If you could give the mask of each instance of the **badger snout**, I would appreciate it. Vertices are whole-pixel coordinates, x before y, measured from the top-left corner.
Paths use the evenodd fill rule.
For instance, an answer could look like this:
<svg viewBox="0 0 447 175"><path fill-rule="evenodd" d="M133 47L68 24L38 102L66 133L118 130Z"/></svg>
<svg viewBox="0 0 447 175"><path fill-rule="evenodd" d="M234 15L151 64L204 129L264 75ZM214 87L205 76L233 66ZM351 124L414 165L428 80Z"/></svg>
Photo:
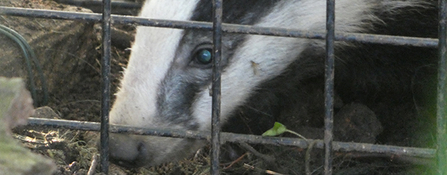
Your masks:
<svg viewBox="0 0 447 175"><path fill-rule="evenodd" d="M149 154L145 143L139 139L136 139L129 135L119 134L111 134L109 142L109 151L110 161L115 164L128 168L135 168L139 167L144 166L146 161L151 160L151 154Z"/></svg>
<svg viewBox="0 0 447 175"><path fill-rule="evenodd" d="M166 162L177 161L191 155L205 144L203 140L188 139L164 137L120 134L111 134L109 142L109 151L110 161L115 164L128 168L136 168L144 166L156 166Z"/></svg>

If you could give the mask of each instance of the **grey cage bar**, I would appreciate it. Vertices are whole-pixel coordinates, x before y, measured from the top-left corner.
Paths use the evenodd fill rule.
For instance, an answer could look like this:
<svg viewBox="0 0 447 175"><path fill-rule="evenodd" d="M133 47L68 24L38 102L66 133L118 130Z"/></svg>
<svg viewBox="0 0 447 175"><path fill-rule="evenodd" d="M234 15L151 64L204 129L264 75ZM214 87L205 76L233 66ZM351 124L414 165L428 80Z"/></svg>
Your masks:
<svg viewBox="0 0 447 175"><path fill-rule="evenodd" d="M213 0L213 53L212 53L214 57L213 61L212 84L212 115L211 138L211 174L216 175L220 174L219 166L220 148L220 119L221 97L221 68L220 64L221 58L222 29L222 15L223 11L222 6L222 0Z"/></svg>
<svg viewBox="0 0 447 175"><path fill-rule="evenodd" d="M446 59L447 45L446 41L447 37L447 23L446 25L447 17L447 5L446 0L439 0L438 4L439 8L439 13L438 17L439 23L438 31L439 39L438 53L439 58L438 81L438 85L437 92L438 90L437 101L437 160L438 174L447 174L447 111L447 102L446 104L447 96L447 79L446 75L447 67Z"/></svg>
<svg viewBox="0 0 447 175"><path fill-rule="evenodd" d="M332 162L333 124L333 117L334 95L334 65L335 61L334 56L335 19L335 0L327 0L326 29L326 48L325 71L325 81L324 94L325 102L324 131L324 147L325 145L324 173L326 175L332 175Z"/></svg>
<svg viewBox="0 0 447 175"><path fill-rule="evenodd" d="M101 75L102 79L101 86L101 93L102 97L101 102L101 109L100 113L101 117L100 146L100 157L101 171L106 174L108 174L109 164L109 120L110 98L110 75L111 41L111 0L103 0L102 26L102 48L101 71Z"/></svg>
<svg viewBox="0 0 447 175"><path fill-rule="evenodd" d="M212 145L211 158L211 165L212 174L219 174L219 157L220 143L228 141L233 142L244 142L260 144L273 144L293 146L304 148L308 147L307 142L301 139L285 138L265 138L260 136L228 133L220 133L220 72L221 42L222 32L280 36L316 39L326 39L326 50L327 56L325 69L325 131L324 140L316 140L315 147L325 149L324 174L332 174L332 151L356 151L397 154L430 158L437 157L438 167L438 174L447 173L447 118L447 109L446 105L447 95L446 73L447 69L446 56L447 49L446 38L447 29L446 24L447 17L446 0L439 0L439 40L433 39L410 37L401 37L351 33L334 33L334 8L335 0L327 0L327 32L316 32L302 31L290 29L257 27L242 25L222 24L222 0L213 0L213 23L201 22L160 20L154 19L149 20L144 18L111 15L111 0L103 0L103 14L99 14L27 9L22 8L0 7L0 15L7 15L55 19L80 20L95 22L102 22L102 35L103 42L101 68L102 83L101 88L102 97L101 104L101 123L76 121L30 118L29 125L53 127L71 129L95 131L101 131L101 171L108 174L108 132L119 133L128 133L144 135L154 135L172 137L190 138L211 140ZM332 141L333 103L334 54L334 40L353 41L372 43L415 46L420 47L439 47L438 91L437 106L437 149L404 147ZM214 44L213 48L214 60L213 75L212 128L211 134L203 132L186 132L175 130L157 130L149 128L141 128L113 125L109 127L108 119L110 103L110 50L111 42L110 27L112 23L121 24L135 24L147 26L207 30L212 30Z"/></svg>

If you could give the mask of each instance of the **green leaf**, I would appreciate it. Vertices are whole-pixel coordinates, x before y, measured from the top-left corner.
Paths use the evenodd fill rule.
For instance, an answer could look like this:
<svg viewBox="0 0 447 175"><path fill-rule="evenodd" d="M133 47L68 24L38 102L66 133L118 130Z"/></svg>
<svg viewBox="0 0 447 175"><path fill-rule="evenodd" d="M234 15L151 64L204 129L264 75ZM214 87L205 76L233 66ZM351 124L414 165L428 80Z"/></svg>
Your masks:
<svg viewBox="0 0 447 175"><path fill-rule="evenodd" d="M262 136L276 136L281 134L287 131L286 127L284 125L278 122L275 122L274 127L270 129L263 133Z"/></svg>

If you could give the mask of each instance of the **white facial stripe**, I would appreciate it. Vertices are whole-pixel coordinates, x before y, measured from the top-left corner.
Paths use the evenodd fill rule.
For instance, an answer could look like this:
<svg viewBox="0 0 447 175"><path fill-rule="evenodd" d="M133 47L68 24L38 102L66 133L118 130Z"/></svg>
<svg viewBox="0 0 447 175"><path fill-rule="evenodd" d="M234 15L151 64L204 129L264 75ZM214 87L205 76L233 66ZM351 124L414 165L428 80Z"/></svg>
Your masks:
<svg viewBox="0 0 447 175"><path fill-rule="evenodd" d="M111 113L110 120L112 124L125 124L143 127L149 124L154 125L155 123L151 121L156 113L156 103L157 93L160 83L169 69L170 64L173 60L177 47L182 36L182 30L150 27L138 27L135 42L132 48L132 52L127 69L125 70L120 91L116 94L117 98ZM149 0L145 6L140 16L153 19L188 20L192 15L198 0L177 1L167 0Z"/></svg>
<svg viewBox="0 0 447 175"><path fill-rule="evenodd" d="M234 54L230 64L222 74L221 120L225 121L232 111L249 97L251 92L255 90L256 86L267 80L278 76L290 63L294 61L310 42L317 42L312 40L267 36L252 35L247 36L246 40ZM285 27L311 31L325 31L326 10L326 1L322 0L302 0L300 1L283 1L277 4L273 11L262 19L256 26L273 27ZM360 25L363 20L371 20L372 14L365 13L371 7L367 0L356 0L354 4L352 0L338 0L336 4L336 31L341 32L356 32L361 31ZM200 129L205 130L209 129L210 125L211 107L211 98L208 91L200 93L198 100L194 104L193 114L201 124ZM323 47L324 42L320 41Z"/></svg>

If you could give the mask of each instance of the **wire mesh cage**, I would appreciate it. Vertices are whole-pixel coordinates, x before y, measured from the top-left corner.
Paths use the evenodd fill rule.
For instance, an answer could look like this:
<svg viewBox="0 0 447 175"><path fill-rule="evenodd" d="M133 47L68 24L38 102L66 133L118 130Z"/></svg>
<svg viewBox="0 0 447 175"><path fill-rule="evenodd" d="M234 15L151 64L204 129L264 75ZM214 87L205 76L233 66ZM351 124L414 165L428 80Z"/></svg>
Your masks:
<svg viewBox="0 0 447 175"><path fill-rule="evenodd" d="M112 15L111 10L112 4L110 0L102 1L103 13L94 13L74 12L7 7L0 7L0 15L6 15L37 18L72 20L79 20L87 22L101 23L101 36L102 40L101 47L102 58L101 63L101 123L93 122L31 118L28 125L41 126L90 131L100 131L100 157L101 171L107 174L109 170L109 133L122 133L144 135L154 135L166 137L183 138L207 140L211 142L210 174L220 174L221 143L230 142L240 142L256 144L264 144L290 146L306 149L312 147L324 149L324 159L323 170L324 174L333 174L333 168L334 152L355 152L380 153L403 156L436 159L437 165L436 174L442 174L446 172L445 166L447 162L447 151L446 118L447 114L445 101L446 83L445 76L447 68L445 61L446 43L446 5L444 0L439 0L439 39L354 33L336 33L334 24L335 18L335 0L327 0L327 11L326 32L304 31L277 27L273 28L246 25L228 24L222 22L222 7L226 1L218 0L213 0L213 22L208 22L163 20L119 15ZM221 132L220 111L220 104L221 94L220 76L222 72L220 64L223 33L230 33L316 39L326 41L325 56L325 73L324 100L325 104L324 121L324 139L320 140L289 138L265 137L251 135ZM212 126L211 133L205 132L187 132L180 130L161 130L150 128L138 128L127 126L109 125L109 114L111 99L111 79L110 74L111 68L111 26L116 24L150 26L155 27L185 29L213 31L213 52L214 56L212 98ZM411 47L437 48L439 57L436 121L437 125L436 148L423 148L334 141L334 86L335 41L383 44Z"/></svg>

